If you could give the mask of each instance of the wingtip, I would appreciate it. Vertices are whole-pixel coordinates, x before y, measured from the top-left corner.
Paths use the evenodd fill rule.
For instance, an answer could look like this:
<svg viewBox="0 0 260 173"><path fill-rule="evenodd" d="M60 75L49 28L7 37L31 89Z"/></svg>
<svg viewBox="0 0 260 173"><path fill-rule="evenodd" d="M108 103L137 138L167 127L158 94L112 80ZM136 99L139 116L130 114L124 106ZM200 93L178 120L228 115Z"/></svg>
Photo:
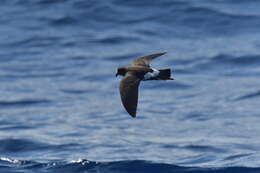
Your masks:
<svg viewBox="0 0 260 173"><path fill-rule="evenodd" d="M130 110L125 107L126 108L126 112L133 118L137 117L136 116L136 110Z"/></svg>
<svg viewBox="0 0 260 173"><path fill-rule="evenodd" d="M156 55L161 56L165 54L167 54L167 52L158 52L151 55Z"/></svg>
<svg viewBox="0 0 260 173"><path fill-rule="evenodd" d="M132 118L136 118L136 113L129 113L129 114Z"/></svg>
<svg viewBox="0 0 260 173"><path fill-rule="evenodd" d="M136 116L133 116L131 115L132 118L136 118Z"/></svg>
<svg viewBox="0 0 260 173"><path fill-rule="evenodd" d="M159 54L164 55L168 53L166 52L163 52Z"/></svg>

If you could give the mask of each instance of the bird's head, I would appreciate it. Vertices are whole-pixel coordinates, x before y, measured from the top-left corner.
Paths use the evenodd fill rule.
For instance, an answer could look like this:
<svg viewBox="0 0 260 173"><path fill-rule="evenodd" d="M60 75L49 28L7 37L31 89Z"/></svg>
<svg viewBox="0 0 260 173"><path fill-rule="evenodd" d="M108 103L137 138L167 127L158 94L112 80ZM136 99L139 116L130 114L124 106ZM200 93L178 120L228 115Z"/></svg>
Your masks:
<svg viewBox="0 0 260 173"><path fill-rule="evenodd" d="M120 67L117 69L116 78L119 74L120 75L124 76L126 73L127 72L125 68L124 67Z"/></svg>

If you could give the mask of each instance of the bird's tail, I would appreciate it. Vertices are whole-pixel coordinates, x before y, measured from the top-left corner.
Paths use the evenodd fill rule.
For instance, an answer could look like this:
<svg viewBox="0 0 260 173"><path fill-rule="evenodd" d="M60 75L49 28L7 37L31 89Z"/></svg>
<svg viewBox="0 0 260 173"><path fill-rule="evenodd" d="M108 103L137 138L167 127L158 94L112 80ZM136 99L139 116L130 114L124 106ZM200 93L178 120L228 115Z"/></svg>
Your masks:
<svg viewBox="0 0 260 173"><path fill-rule="evenodd" d="M160 72L158 76L157 75L158 80L173 80L173 78L171 78L171 69L163 69L158 71Z"/></svg>
<svg viewBox="0 0 260 173"><path fill-rule="evenodd" d="M159 70L159 72L158 76L151 78L147 79L150 80L173 80L175 79L171 78L171 69L161 69L163 70Z"/></svg>

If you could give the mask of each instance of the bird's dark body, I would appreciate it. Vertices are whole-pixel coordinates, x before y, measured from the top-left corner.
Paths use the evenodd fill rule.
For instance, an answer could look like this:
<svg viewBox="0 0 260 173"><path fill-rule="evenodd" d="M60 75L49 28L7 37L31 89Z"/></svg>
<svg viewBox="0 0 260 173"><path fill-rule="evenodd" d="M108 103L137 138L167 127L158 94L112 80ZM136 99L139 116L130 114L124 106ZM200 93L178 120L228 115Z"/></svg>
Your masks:
<svg viewBox="0 0 260 173"><path fill-rule="evenodd" d="M120 75L124 76L120 83L120 92L121 100L126 110L132 117L136 117L137 104L138 100L138 88L141 81L154 80L173 80L171 77L171 69L164 69L158 70L151 68L150 67L150 61L166 53L157 53L159 54L154 54L135 59L132 64L132 66L130 66L122 67L118 68L116 76Z"/></svg>

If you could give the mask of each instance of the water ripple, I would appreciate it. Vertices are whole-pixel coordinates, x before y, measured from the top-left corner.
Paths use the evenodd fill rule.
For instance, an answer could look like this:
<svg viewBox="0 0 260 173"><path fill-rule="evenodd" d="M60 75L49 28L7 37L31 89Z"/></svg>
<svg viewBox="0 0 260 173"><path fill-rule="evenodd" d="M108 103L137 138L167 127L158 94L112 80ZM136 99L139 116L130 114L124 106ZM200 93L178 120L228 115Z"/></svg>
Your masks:
<svg viewBox="0 0 260 173"><path fill-rule="evenodd" d="M0 157L0 164L2 169L10 168L16 170L17 166L21 166L23 171L27 171L46 172L46 170L53 172L53 171L58 172L65 172L63 173L72 172L77 172L82 173L87 171L91 173L98 172L110 173L115 172L129 173L132 172L146 172L155 173L159 172L176 173L181 173L179 172L188 173L196 173L200 172L209 173L226 173L233 172L240 173L244 172L251 173L255 173L260 172L258 168L237 167L215 168L209 168L189 167L175 166L175 165L160 163L153 163L148 161L138 160L126 161L104 162L95 162L84 159L80 159L76 161L66 162L59 162L43 163L30 161L13 159L4 157Z"/></svg>
<svg viewBox="0 0 260 173"><path fill-rule="evenodd" d="M243 95L235 99L236 100L244 100L248 99L257 98L260 96L260 91L255 91L257 92L252 92L248 94Z"/></svg>
<svg viewBox="0 0 260 173"><path fill-rule="evenodd" d="M214 0L210 1L168 0L153 1L147 0L116 0L106 1L84 0L38 0L34 1L18 0L2 0L0 7L0 48L0 140L0 172L110 172L237 172L259 172L259 149L258 144L260 131L259 106L258 101L260 94L260 67L260 36L259 32L260 24L259 2L239 0ZM118 89L121 78L114 78L117 67L127 65L136 57L167 50L167 55L152 62L152 68L172 68L173 81L149 81L141 83L137 118L131 119L122 105ZM258 168L248 168L244 166L253 166Z"/></svg>
<svg viewBox="0 0 260 173"><path fill-rule="evenodd" d="M0 107L16 107L20 106L21 107L28 106L39 105L44 104L48 104L52 102L51 100L41 99L23 99L25 100L21 100L7 101L0 101Z"/></svg>

